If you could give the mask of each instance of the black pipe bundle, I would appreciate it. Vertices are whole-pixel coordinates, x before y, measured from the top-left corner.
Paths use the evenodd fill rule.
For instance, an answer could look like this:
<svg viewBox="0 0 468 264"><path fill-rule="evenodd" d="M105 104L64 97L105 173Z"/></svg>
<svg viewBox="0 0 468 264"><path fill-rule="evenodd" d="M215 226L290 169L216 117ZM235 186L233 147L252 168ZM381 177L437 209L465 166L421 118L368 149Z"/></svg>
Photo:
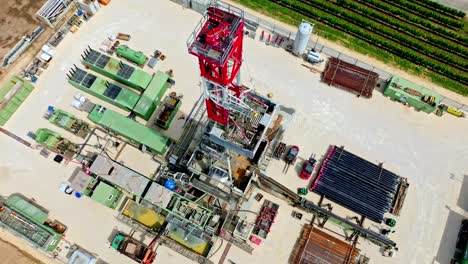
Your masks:
<svg viewBox="0 0 468 264"><path fill-rule="evenodd" d="M374 164L336 146L332 146L320 169L317 177L312 187L313 190L342 205L376 222L380 223L383 221L385 213L390 211L401 180L399 176L385 169L378 165Z"/></svg>

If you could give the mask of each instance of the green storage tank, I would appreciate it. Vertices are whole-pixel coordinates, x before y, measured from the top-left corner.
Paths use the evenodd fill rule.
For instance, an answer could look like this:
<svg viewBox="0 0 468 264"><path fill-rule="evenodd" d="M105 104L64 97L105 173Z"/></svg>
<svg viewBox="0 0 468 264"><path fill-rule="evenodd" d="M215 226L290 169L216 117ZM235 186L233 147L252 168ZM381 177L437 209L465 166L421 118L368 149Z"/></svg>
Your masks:
<svg viewBox="0 0 468 264"><path fill-rule="evenodd" d="M136 51L132 49L125 45L120 45L116 50L116 54L120 57L122 57L130 61L135 63L140 66L144 65L148 59L148 57L141 52L140 51Z"/></svg>
<svg viewBox="0 0 468 264"><path fill-rule="evenodd" d="M416 110L421 111L428 113L435 111L440 102L440 95L432 91L417 85L407 80L394 76L389 80L384 90L384 95L394 100L402 103L407 104L415 108Z"/></svg>

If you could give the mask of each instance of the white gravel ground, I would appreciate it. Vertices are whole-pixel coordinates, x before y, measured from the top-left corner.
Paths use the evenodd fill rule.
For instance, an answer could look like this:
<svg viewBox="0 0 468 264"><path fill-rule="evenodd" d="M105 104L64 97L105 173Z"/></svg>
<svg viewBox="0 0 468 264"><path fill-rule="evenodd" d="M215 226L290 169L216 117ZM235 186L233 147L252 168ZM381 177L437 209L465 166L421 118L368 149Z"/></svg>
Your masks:
<svg viewBox="0 0 468 264"><path fill-rule="evenodd" d="M462 181L468 182L468 123L466 119L458 119L447 115L442 118L417 112L389 100L376 91L372 99L358 98L344 91L321 83L318 76L301 66L301 61L282 50L264 45L257 40L245 39L245 57L242 75L245 81L254 80L260 93L273 93L274 100L297 111L284 139L285 143L298 145L301 149L300 158L307 158L312 152L322 156L330 144L343 145L349 150L375 162L385 162L385 167L409 179L411 185L402 216L398 219L397 232L391 236L399 245L400 250L394 258L382 258L376 247L361 240L361 251L370 256L373 263L447 263L452 254L460 219L465 216L467 207L460 203ZM185 41L201 16L169 1L112 1L76 33L68 35L57 50L57 54L50 66L41 76L35 90L5 127L22 137L40 127L51 127L70 139L79 140L68 133L47 123L42 116L48 105L56 106L85 118L86 117L69 106L71 98L77 90L66 82L65 74L73 64L79 65L80 55L87 45L97 47L106 36L118 32L125 32L133 35L129 45L148 54L158 49L167 55L167 60L157 65L158 70L174 69L176 84L172 90L184 94L181 114L187 114L200 93L198 64L195 58L187 53ZM72 164L65 166L42 158L36 150L28 149L2 134L0 138L0 195L18 192L35 199L49 210L52 216L68 226L67 239L97 254L110 263L129 263L128 259L109 248L107 240L113 228L129 229L116 221L116 212L106 208L89 199L77 199L66 196L58 191L59 184L67 179L74 168ZM280 215L269 238L249 257L233 246L227 257L239 263L285 263L301 228L301 222L295 222L289 215L292 208L282 205ZM286 174L282 173L283 163L274 160L266 173L292 189L306 185L291 167ZM187 259L165 248L159 248L158 263L189 263ZM176 139L180 121L167 132ZM140 158L137 153L134 158L136 162Z"/></svg>

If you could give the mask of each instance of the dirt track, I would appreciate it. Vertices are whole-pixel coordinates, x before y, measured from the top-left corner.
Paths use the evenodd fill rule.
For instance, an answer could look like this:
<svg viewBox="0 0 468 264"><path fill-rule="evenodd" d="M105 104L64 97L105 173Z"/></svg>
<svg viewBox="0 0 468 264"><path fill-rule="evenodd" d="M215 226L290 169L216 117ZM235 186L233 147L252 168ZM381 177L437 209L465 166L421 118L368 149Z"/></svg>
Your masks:
<svg viewBox="0 0 468 264"><path fill-rule="evenodd" d="M9 49L13 47L24 34L31 33L40 23L33 17L39 8L44 4L45 0L0 0L0 4L2 7L0 10L0 57L1 59Z"/></svg>
<svg viewBox="0 0 468 264"><path fill-rule="evenodd" d="M461 10L465 12L468 12L468 2L465 0L439 0L435 2L438 2L445 5Z"/></svg>
<svg viewBox="0 0 468 264"><path fill-rule="evenodd" d="M3 263L27 264L40 264L42 263L28 254L20 250L16 247L7 242L6 242L1 239L0 240L0 256L2 256L2 260L0 262Z"/></svg>

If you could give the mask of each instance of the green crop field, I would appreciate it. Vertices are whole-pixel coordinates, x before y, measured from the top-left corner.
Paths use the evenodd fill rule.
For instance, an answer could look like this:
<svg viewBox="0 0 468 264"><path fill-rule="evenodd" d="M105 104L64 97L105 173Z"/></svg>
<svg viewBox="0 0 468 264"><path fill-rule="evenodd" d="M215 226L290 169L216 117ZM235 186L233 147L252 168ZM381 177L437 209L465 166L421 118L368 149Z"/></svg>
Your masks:
<svg viewBox="0 0 468 264"><path fill-rule="evenodd" d="M468 20L463 12L450 8L429 0L333 0L329 1L315 0L235 0L243 5L292 25L297 25L304 19L315 23L314 33L352 49L398 67L419 76L426 76L434 82L448 89L468 97Z"/></svg>

